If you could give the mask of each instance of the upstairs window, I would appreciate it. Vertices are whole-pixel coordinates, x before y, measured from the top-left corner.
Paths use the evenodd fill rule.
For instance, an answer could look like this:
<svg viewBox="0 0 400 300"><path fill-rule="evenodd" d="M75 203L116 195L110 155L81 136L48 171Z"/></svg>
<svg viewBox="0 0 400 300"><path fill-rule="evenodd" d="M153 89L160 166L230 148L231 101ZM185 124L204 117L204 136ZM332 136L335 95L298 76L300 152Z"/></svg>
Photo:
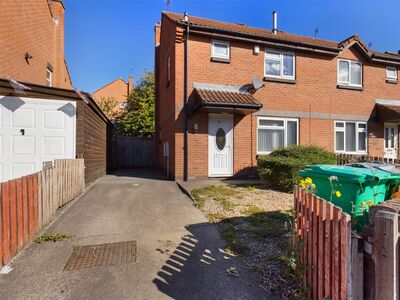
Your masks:
<svg viewBox="0 0 400 300"><path fill-rule="evenodd" d="M268 50L266 50L265 55L265 77L272 77L288 79L295 79L295 56L293 53Z"/></svg>
<svg viewBox="0 0 400 300"><path fill-rule="evenodd" d="M340 59L339 61L338 59L338 83L339 85L343 85L361 87L362 85L362 65L360 62Z"/></svg>
<svg viewBox="0 0 400 300"><path fill-rule="evenodd" d="M46 82L47 86L51 86L50 87L52 86L52 81L53 71L49 68L47 68L47 73Z"/></svg>
<svg viewBox="0 0 400 300"><path fill-rule="evenodd" d="M167 58L167 85L169 86L171 79L171 55L169 54Z"/></svg>
<svg viewBox="0 0 400 300"><path fill-rule="evenodd" d="M397 69L396 67L388 66L386 69L386 79L392 81L397 81Z"/></svg>
<svg viewBox="0 0 400 300"><path fill-rule="evenodd" d="M212 58L226 59L229 60L230 58L230 46L229 42L221 41L212 41Z"/></svg>

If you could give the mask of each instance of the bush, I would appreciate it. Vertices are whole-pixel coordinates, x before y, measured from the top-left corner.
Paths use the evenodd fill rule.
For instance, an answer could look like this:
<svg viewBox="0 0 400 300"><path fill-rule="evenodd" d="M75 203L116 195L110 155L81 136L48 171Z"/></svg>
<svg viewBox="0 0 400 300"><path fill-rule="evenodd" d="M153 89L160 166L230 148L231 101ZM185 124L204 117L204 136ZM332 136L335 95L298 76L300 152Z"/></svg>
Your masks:
<svg viewBox="0 0 400 300"><path fill-rule="evenodd" d="M284 191L292 191L295 184L297 184L299 179L298 172L306 167L306 165L315 164L336 164L337 159L335 154L315 146L290 146L285 148L281 148L273 152L270 155L258 156L258 168L261 179L267 183L273 188Z"/></svg>

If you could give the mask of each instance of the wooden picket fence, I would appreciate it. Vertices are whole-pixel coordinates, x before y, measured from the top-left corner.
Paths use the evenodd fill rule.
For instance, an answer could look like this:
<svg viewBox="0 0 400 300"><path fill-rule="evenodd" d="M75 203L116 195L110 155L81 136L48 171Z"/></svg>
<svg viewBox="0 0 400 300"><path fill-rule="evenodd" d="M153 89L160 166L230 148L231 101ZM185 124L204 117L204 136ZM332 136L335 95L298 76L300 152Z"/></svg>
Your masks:
<svg viewBox="0 0 400 300"><path fill-rule="evenodd" d="M387 158L376 156L363 155L345 154L339 154L335 155L337 156L338 165L343 165L351 163L366 162L380 162L393 164L398 165L400 164L400 160L396 159Z"/></svg>
<svg viewBox="0 0 400 300"><path fill-rule="evenodd" d="M68 160L57 160L49 167L45 167L42 171L20 178L1 183L0 198L0 267L7 264L21 249L29 243L38 231L53 220L57 209L74 199L85 191L84 168L84 159L70 159Z"/></svg>
<svg viewBox="0 0 400 300"><path fill-rule="evenodd" d="M295 202L294 204L296 216L295 221L295 242L299 251L298 256L300 263L304 268L304 286L309 292L309 298L314 299L351 299L352 290L351 275L351 259L352 254L351 245L351 221L350 216L342 211L341 209L326 201L317 197L313 194L300 188L296 188L295 193Z"/></svg>

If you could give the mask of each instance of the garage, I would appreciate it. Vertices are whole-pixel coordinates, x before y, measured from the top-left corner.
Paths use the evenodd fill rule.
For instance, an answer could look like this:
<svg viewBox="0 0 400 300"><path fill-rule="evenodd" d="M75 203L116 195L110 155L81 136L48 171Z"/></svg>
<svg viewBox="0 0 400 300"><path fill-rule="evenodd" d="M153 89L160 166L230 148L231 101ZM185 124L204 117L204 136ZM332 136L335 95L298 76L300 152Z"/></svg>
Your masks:
<svg viewBox="0 0 400 300"><path fill-rule="evenodd" d="M23 89L16 88L9 80L0 79L0 182L27 175L42 170L43 162L59 159L85 158L85 175L87 184L105 174L107 167L107 142L112 130L112 125L96 104L89 94L72 90L22 83Z"/></svg>

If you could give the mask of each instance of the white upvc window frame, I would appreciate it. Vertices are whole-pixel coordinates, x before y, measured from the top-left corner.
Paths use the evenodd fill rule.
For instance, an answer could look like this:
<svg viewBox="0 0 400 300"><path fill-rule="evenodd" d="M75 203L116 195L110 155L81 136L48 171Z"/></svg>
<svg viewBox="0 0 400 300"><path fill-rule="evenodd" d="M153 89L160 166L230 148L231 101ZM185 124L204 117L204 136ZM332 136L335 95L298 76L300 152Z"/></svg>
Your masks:
<svg viewBox="0 0 400 300"><path fill-rule="evenodd" d="M230 42L226 41L218 40L212 40L211 47L211 57L214 58L226 59L230 59ZM222 45L227 46L227 55L223 55L214 52L215 46L217 44L218 44Z"/></svg>
<svg viewBox="0 0 400 300"><path fill-rule="evenodd" d="M368 122L350 121L335 120L334 123L334 152L336 153L351 154L367 154L368 152ZM356 145L356 151L346 151L346 123L355 123L356 129L356 141L355 147ZM343 150L337 150L336 147L336 132L344 132L344 144ZM358 133L365 133L366 139L365 143L366 149L364 150L359 150L359 142ZM336 127L337 123L343 123L344 127ZM359 124L361 124L365 125L365 128L359 128Z"/></svg>
<svg viewBox="0 0 400 300"><path fill-rule="evenodd" d="M47 86L48 86L52 87L53 83L53 71L49 68L47 68L46 71L46 80Z"/></svg>
<svg viewBox="0 0 400 300"><path fill-rule="evenodd" d="M267 49L269 48L265 49L264 60L264 77L271 78L277 78L295 80L296 72L296 56L294 52L277 50L275 49ZM267 54L269 53L278 54L280 57L280 75L273 75L267 74L266 66L267 58ZM291 75L284 75L283 72L284 55L291 55L293 60L293 74Z"/></svg>
<svg viewBox="0 0 400 300"><path fill-rule="evenodd" d="M388 80L397 81L398 77L397 71L397 67L393 66L387 66L386 69L386 79ZM394 71L396 75L394 76L396 77L393 77L389 76L388 71L390 70Z"/></svg>
<svg viewBox="0 0 400 300"><path fill-rule="evenodd" d="M337 62L337 84L340 85L355 87L363 87L363 65L361 61L352 60L346 59L338 59ZM360 66L361 71L360 72L361 77L360 80L360 84L355 84L351 83L351 64L359 64ZM347 62L349 66L349 81L347 82L340 81L340 70L339 66L341 61L346 62Z"/></svg>
<svg viewBox="0 0 400 300"><path fill-rule="evenodd" d="M287 145L287 124L289 121L296 122L296 144L299 145L299 119L297 118L288 118L270 117L261 116L257 117L257 131L256 136L257 154L260 155L264 155L269 154L273 151L260 151L258 148L258 130L260 129L283 130L284 132L284 145L282 146L286 147ZM283 126L278 126L260 125L260 120L270 120L283 121Z"/></svg>

